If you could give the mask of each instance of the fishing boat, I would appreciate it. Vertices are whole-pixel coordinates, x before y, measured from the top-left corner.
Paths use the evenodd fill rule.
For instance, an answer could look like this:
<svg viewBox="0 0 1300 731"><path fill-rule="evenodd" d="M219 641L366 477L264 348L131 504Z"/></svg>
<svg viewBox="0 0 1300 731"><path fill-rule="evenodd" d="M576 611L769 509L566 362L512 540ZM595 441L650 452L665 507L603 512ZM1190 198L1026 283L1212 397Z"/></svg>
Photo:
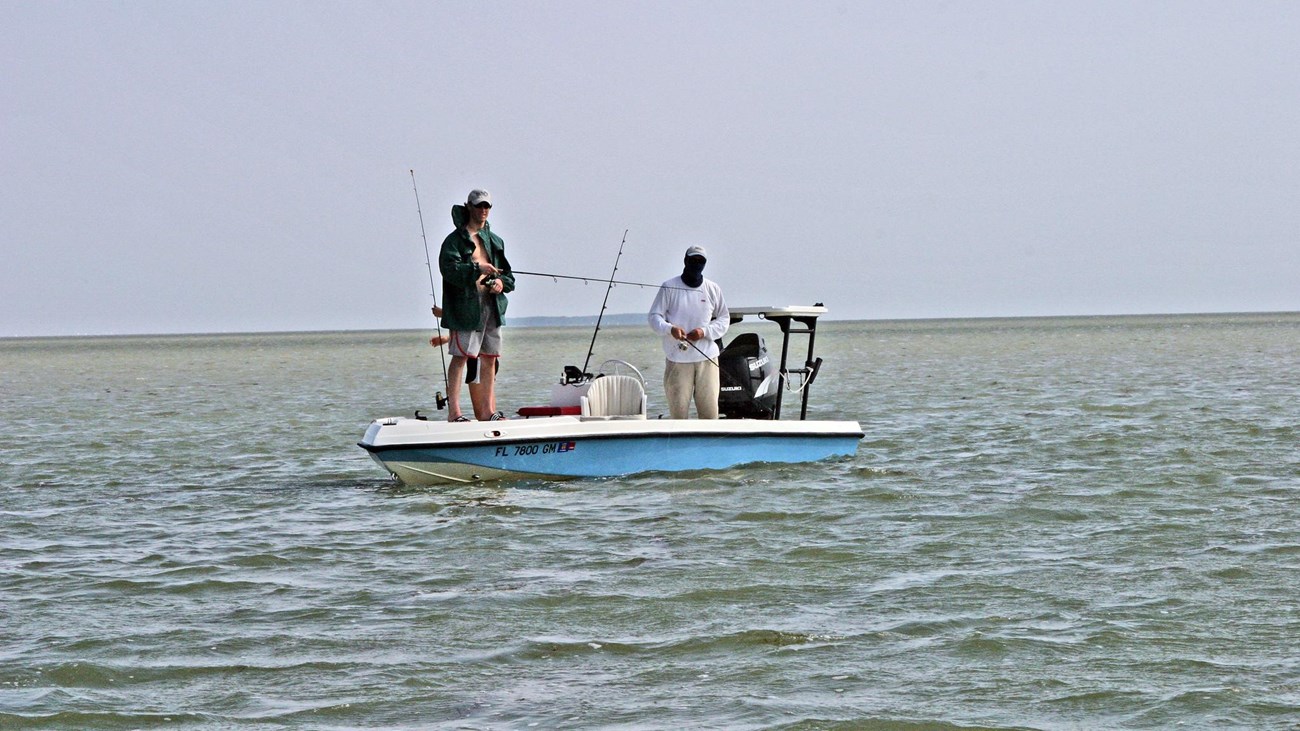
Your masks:
<svg viewBox="0 0 1300 731"><path fill-rule="evenodd" d="M864 433L857 421L807 420L809 393L823 362L814 356L817 319L828 311L821 303L811 306L738 308L730 310L732 325L750 316L778 324L783 335L779 361L774 363L757 333L742 333L724 348L717 362L721 371L720 420L653 418L649 413L644 381L636 367L623 361L608 361L616 372L590 375L570 365L545 406L519 408L519 418L500 421L444 422L421 417L390 417L373 420L358 445L397 480L408 485L431 485L513 479L564 479L618 476L650 472L679 472L720 469L755 463L803 463L853 455ZM807 355L802 367L787 367L792 335L806 335ZM783 393L794 390L800 396L799 419L781 419Z"/></svg>

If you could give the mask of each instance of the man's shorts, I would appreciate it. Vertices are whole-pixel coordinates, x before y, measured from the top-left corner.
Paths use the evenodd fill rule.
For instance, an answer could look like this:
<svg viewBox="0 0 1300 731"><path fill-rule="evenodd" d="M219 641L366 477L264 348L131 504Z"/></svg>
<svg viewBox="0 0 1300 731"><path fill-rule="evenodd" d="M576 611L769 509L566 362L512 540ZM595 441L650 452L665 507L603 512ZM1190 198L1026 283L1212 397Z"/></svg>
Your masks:
<svg viewBox="0 0 1300 731"><path fill-rule="evenodd" d="M480 329L469 331L450 331L449 351L453 357L468 357L466 373L467 383L479 383L482 371L478 367L477 358L492 358L493 374L499 365L496 359L500 356L502 344L499 321L496 311L495 303L487 293L479 292L480 315Z"/></svg>
<svg viewBox="0 0 1300 731"><path fill-rule="evenodd" d="M467 331L452 331L449 346L450 353L454 356L462 356L471 358L484 357L494 358L500 355L502 343L500 328L494 324L487 324L483 330Z"/></svg>
<svg viewBox="0 0 1300 731"><path fill-rule="evenodd" d="M493 375L499 366L498 360L501 349L501 337L498 325L487 325L483 331L452 331L449 349L452 355L467 357L466 383L480 383L483 369L479 368L478 358L490 359L489 364L493 369Z"/></svg>

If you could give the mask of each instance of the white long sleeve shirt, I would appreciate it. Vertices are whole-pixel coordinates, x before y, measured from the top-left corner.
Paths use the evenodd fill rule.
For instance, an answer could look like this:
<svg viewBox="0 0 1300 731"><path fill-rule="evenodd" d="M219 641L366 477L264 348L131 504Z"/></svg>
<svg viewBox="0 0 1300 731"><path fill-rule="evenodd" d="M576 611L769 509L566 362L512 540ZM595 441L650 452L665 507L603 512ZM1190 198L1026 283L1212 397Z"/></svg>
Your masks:
<svg viewBox="0 0 1300 731"><path fill-rule="evenodd" d="M729 311L719 285L706 278L699 287L689 289L679 276L666 281L661 286L649 311L648 320L652 329L660 335L667 360L674 362L697 362L718 357L720 351L716 343L728 330L730 323ZM705 329L706 336L692 344L672 338L671 333L672 326L678 326L688 333L697 328Z"/></svg>

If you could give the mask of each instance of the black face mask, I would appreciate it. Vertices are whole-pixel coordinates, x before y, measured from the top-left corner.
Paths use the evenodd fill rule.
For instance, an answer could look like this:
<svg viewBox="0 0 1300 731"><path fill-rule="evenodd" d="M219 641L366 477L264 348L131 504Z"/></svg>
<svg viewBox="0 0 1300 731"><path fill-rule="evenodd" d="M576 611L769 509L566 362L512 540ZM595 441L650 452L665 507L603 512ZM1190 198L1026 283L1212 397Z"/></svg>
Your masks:
<svg viewBox="0 0 1300 731"><path fill-rule="evenodd" d="M685 266L681 278L685 284L692 288L701 286L703 280L702 273L706 263L705 259L698 257L687 257L684 262Z"/></svg>

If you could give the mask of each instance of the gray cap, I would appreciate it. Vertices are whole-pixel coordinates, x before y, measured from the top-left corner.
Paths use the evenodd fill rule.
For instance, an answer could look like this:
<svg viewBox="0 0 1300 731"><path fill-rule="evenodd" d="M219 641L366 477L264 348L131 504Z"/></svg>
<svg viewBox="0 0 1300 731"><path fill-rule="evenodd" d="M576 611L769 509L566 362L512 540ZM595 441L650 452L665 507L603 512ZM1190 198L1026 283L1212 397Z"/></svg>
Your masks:
<svg viewBox="0 0 1300 731"><path fill-rule="evenodd" d="M472 206L476 206L480 203L487 203L491 206L491 197L488 191L481 189L474 189L469 194L467 200L468 205Z"/></svg>
<svg viewBox="0 0 1300 731"><path fill-rule="evenodd" d="M696 256L707 259L707 254L705 249L701 246L696 245L690 247L686 250L685 257L689 257Z"/></svg>

